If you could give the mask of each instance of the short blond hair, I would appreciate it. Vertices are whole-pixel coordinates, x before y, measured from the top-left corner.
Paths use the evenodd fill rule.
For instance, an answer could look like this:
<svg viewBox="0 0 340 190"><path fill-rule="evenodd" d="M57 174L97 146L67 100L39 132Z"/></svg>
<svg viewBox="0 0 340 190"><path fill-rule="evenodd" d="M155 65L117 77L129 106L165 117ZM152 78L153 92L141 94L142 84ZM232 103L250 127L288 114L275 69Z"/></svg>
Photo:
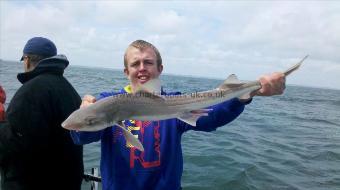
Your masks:
<svg viewBox="0 0 340 190"><path fill-rule="evenodd" d="M127 53L129 49L129 48L133 47L139 49L140 51L144 51L146 48L150 48L155 52L157 60L156 59L157 65L158 67L162 65L162 59L160 54L157 48L152 44L146 41L142 40L137 40L133 42L128 46L128 47L125 52L124 57L124 65L126 69L127 67Z"/></svg>

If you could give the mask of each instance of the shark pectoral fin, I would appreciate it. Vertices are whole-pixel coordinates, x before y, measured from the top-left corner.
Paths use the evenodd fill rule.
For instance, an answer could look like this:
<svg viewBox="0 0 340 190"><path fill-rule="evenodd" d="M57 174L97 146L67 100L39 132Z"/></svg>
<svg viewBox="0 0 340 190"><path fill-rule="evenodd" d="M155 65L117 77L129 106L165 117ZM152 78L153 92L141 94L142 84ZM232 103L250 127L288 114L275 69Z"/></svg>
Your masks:
<svg viewBox="0 0 340 190"><path fill-rule="evenodd" d="M131 132L126 129L124 124L123 122L119 122L118 124L117 122L117 126L118 126L122 129L124 137L125 137L126 141L139 150L143 152L144 150L143 146L139 140L139 139L134 136L133 135Z"/></svg>
<svg viewBox="0 0 340 190"><path fill-rule="evenodd" d="M232 75L229 75L227 79L220 85L219 85L217 89L223 90L227 90L227 89L240 86L244 84L244 82L239 81L236 75L234 74L230 74Z"/></svg>
<svg viewBox="0 0 340 190"><path fill-rule="evenodd" d="M208 112L212 110L213 109L199 109L197 110L191 110L193 111L183 113L179 118L178 116L178 119L195 127L196 125L197 120L202 116L208 116Z"/></svg>

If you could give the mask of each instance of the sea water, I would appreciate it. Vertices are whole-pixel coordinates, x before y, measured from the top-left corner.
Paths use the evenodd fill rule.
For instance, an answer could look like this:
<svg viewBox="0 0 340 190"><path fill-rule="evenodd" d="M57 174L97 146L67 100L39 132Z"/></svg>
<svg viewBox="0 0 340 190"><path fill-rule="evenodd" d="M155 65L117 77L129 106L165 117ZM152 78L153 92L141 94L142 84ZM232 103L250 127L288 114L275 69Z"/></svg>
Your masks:
<svg viewBox="0 0 340 190"><path fill-rule="evenodd" d="M234 121L210 133L191 131L184 134L182 141L184 160L184 170L182 178L182 186L184 190L248 190L257 189L262 190L273 189L292 190L296 189L311 190L340 190L340 91L336 90L294 86L288 86L284 95L269 97L255 97L251 103L247 105L244 112ZM122 71L109 69L90 68L71 66L65 70L65 77L70 81L81 96L88 94L96 95L103 91L116 91L129 84ZM168 75L163 75L161 79L165 90L169 92L173 91L192 92L211 89L217 87L223 80L219 80ZM6 108L14 94L21 85L16 78L17 73L23 71L22 64L15 62L0 61L0 83L7 92ZM84 146L84 153L85 171L89 173L92 167L99 167L100 159L100 143L94 143ZM89 184L84 181L82 190L90 189Z"/></svg>

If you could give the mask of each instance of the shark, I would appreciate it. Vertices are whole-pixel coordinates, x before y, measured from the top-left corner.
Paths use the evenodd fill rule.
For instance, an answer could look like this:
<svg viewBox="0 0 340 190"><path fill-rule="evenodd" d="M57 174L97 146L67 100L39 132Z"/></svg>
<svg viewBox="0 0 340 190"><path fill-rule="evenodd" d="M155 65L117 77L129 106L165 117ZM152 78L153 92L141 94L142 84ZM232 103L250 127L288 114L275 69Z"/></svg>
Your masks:
<svg viewBox="0 0 340 190"><path fill-rule="evenodd" d="M192 93L177 95L165 95L155 92L155 89L160 89L160 80L156 79L150 80L138 89L132 94L120 94L101 99L86 107L82 107L75 111L61 124L66 129L78 131L97 131L112 126L120 127L127 142L141 151L144 151L143 145L140 142L131 132L127 130L123 122L125 120L155 121L176 118L196 127L196 121L203 116L207 116L211 110L206 108L218 104L236 97L249 98L251 92L261 89L261 84L258 80L247 82L238 80L236 75L232 74L221 84L217 88L210 90ZM308 56L308 55L299 62L282 73L286 76L299 68L302 63Z"/></svg>

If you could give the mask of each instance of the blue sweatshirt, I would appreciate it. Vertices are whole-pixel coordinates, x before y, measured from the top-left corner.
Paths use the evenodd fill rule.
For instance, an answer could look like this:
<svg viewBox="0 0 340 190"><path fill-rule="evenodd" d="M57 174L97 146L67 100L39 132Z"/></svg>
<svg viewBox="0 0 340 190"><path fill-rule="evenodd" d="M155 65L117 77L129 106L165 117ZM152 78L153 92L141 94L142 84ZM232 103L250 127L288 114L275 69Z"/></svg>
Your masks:
<svg viewBox="0 0 340 190"><path fill-rule="evenodd" d="M102 190L176 190L181 189L181 178L183 170L183 160L181 144L181 138L183 133L188 130L207 131L211 131L232 121L244 111L244 104L236 98L211 107L213 109L208 116L201 117L197 122L195 127L189 125L175 118L158 121L145 121L125 120L124 122L128 129L133 134L140 140L144 147L145 151L141 152L126 142L121 130L119 127L112 126L97 132L78 132L72 131L71 134L73 139L76 144L86 144L101 140L101 166L100 166L102 181ZM128 86L117 93L113 92L104 92L99 95L98 99L123 93L131 93L131 88ZM167 95L176 95L181 93L167 93L161 92Z"/></svg>

